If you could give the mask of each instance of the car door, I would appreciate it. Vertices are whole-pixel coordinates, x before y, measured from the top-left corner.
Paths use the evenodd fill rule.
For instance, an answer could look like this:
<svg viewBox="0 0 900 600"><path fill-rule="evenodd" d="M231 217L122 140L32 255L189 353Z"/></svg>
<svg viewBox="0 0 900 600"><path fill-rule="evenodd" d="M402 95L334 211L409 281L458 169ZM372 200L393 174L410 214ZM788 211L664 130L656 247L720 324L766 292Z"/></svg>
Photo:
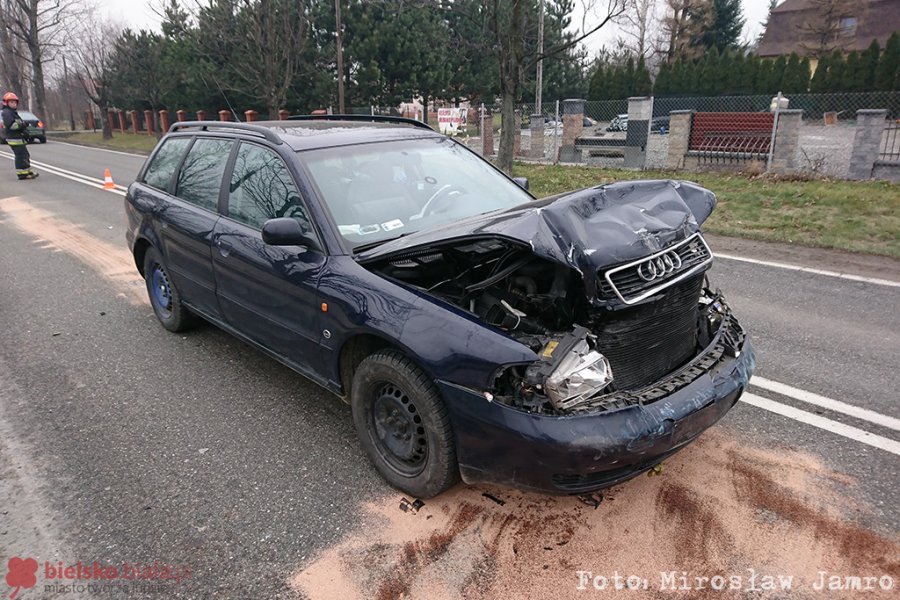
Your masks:
<svg viewBox="0 0 900 600"><path fill-rule="evenodd" d="M324 363L319 342L319 314L321 310L317 302L317 282L326 259L322 251L296 246L283 247L267 245L262 241L261 228L269 218L292 217L298 220L308 235L316 236L298 188L282 158L274 151L259 144L243 141L237 149L226 195L225 216L217 223L213 259L219 303L227 323L254 341L283 357L303 371L318 373Z"/></svg>
<svg viewBox="0 0 900 600"><path fill-rule="evenodd" d="M174 190L174 197L159 209L160 233L163 243L165 259L174 284L188 305L213 318L220 318L221 314L216 296L211 249L215 225L219 218L218 206L223 184L223 176L235 141L228 139L196 138L191 146L180 167Z"/></svg>

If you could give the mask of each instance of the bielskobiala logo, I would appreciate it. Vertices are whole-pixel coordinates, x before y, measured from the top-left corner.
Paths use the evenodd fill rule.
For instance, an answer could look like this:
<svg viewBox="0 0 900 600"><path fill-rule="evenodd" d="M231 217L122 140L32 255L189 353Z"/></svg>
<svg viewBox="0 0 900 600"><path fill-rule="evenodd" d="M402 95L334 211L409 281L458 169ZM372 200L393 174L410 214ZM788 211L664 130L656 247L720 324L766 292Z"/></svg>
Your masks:
<svg viewBox="0 0 900 600"><path fill-rule="evenodd" d="M11 557L8 562L8 572L6 576L6 582L13 590L9 597L10 600L14 600L21 589L22 588L30 589L36 585L36 573L38 568L38 564L36 560L32 558L23 559L19 557Z"/></svg>

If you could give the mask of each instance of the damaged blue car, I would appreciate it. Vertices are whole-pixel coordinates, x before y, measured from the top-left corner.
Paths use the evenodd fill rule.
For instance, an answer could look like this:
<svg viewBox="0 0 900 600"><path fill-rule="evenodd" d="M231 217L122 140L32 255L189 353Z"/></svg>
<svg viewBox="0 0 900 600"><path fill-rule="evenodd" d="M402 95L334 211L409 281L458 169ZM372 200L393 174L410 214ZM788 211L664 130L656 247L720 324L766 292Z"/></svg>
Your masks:
<svg viewBox="0 0 900 600"><path fill-rule="evenodd" d="M749 339L720 292L706 278L714 258L699 228L717 204L714 193L686 181L625 181L535 200L524 179L511 179L459 143L416 122L393 118L337 116L251 124L208 122L178 123L161 141L126 194L127 238L157 317L166 329L180 332L202 317L349 401L361 446L388 483L416 497L432 497L459 481L496 483L557 494L583 493L614 485L653 467L716 423L738 400L756 367Z"/></svg>

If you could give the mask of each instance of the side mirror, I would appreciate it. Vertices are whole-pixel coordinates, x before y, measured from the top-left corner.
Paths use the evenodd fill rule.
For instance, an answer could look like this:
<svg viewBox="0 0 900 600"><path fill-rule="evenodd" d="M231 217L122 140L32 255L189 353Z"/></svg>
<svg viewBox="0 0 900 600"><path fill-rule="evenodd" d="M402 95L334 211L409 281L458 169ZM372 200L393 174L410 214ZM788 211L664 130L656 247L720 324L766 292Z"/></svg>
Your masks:
<svg viewBox="0 0 900 600"><path fill-rule="evenodd" d="M513 177L513 181L522 188L527 191L529 190L529 183L527 177Z"/></svg>
<svg viewBox="0 0 900 600"><path fill-rule="evenodd" d="M320 247L317 241L304 233L300 225L295 219L287 217L281 217L268 220L263 224L262 231L262 239L265 244L276 246L305 246L310 249L320 250Z"/></svg>

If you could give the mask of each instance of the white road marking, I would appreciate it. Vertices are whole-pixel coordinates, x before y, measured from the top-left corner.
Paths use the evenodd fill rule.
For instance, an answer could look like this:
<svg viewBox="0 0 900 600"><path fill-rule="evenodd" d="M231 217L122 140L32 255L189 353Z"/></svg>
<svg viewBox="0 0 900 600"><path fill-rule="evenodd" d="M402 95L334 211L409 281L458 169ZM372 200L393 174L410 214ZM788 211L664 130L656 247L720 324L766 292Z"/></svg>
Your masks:
<svg viewBox="0 0 900 600"><path fill-rule="evenodd" d="M836 412L898 431L900 431L900 419L895 418L840 401L829 398L785 384L755 376L751 378L750 385L783 395Z"/></svg>
<svg viewBox="0 0 900 600"><path fill-rule="evenodd" d="M53 141L54 145L58 144L82 148L87 148L121 155L146 159L148 155L127 152L93 146L89 146L85 144L77 144L54 140Z"/></svg>
<svg viewBox="0 0 900 600"><path fill-rule="evenodd" d="M124 187L118 186L114 189L107 190L103 185L103 180L91 178L87 176L71 172L34 161L32 163L41 168L42 172L46 172L52 174L80 183L123 196L127 195ZM13 160L15 156L0 151L0 155Z"/></svg>
<svg viewBox="0 0 900 600"><path fill-rule="evenodd" d="M84 178L89 181L104 183L104 179L96 178L80 173L67 170L57 166L32 160L31 163L39 167L44 168L54 169L60 172L76 177ZM123 191L127 191L127 187L116 184L114 184L116 188Z"/></svg>
<svg viewBox="0 0 900 600"><path fill-rule="evenodd" d="M750 393L745 393L740 397L742 402L838 435L891 453L900 456L900 442L874 434L864 430L848 425Z"/></svg>
<svg viewBox="0 0 900 600"><path fill-rule="evenodd" d="M851 274L818 269L798 265L755 259L726 254L714 253L714 257L760 265L820 275L873 284L900 288L900 281L895 281L883 279L867 277Z"/></svg>

